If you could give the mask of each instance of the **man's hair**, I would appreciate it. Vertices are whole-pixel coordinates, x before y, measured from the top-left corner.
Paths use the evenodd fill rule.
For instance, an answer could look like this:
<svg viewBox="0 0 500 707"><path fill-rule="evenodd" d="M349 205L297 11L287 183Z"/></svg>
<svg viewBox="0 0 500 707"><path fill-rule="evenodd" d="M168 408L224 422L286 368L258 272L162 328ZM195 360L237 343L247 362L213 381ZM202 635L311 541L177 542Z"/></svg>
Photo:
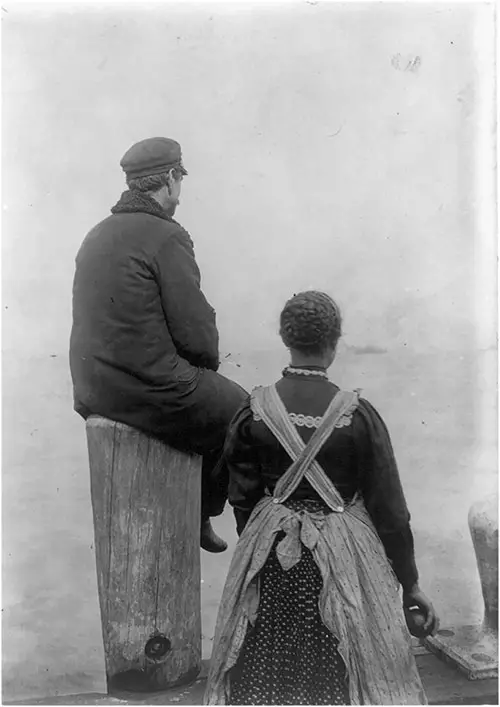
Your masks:
<svg viewBox="0 0 500 707"><path fill-rule="evenodd" d="M168 183L168 178L171 171L174 179L178 180L182 175L181 169L173 168L171 170L154 175L135 178L127 179L127 184L130 189L146 193L155 193Z"/></svg>
<svg viewBox="0 0 500 707"><path fill-rule="evenodd" d="M340 311L337 305L329 295L318 291L306 291L295 295L286 303L280 317L280 334L285 346L309 354L320 354L329 346L334 347L341 335L342 327L342 321Z"/></svg>

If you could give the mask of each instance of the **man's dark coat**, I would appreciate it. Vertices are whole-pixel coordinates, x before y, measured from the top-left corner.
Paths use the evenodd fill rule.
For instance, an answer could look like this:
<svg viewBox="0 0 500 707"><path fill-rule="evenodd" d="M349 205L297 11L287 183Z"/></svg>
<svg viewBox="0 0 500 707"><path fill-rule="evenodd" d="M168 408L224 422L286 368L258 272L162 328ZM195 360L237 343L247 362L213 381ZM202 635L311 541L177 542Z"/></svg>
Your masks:
<svg viewBox="0 0 500 707"><path fill-rule="evenodd" d="M239 386L216 373L219 363L218 340L215 313L200 289L200 275L189 234L152 199L140 192L124 192L110 216L96 226L86 237L77 256L73 292L73 323L70 346L70 362L73 381L75 410L85 418L92 413L131 425L166 440L175 446L203 453L221 448L228 424L245 395Z"/></svg>

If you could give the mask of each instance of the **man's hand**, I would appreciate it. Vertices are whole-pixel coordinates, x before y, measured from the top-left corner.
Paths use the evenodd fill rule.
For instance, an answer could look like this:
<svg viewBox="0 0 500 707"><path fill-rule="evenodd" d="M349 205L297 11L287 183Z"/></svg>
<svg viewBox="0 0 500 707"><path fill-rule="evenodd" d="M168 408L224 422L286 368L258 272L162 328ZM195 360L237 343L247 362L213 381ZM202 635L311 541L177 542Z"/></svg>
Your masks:
<svg viewBox="0 0 500 707"><path fill-rule="evenodd" d="M406 610L416 607L422 612L425 618L423 626L418 628L417 632L413 635L420 637L431 635L435 635L439 627L439 619L430 600L420 589L417 584L411 590L403 592L403 605ZM412 631L409 625L410 633Z"/></svg>

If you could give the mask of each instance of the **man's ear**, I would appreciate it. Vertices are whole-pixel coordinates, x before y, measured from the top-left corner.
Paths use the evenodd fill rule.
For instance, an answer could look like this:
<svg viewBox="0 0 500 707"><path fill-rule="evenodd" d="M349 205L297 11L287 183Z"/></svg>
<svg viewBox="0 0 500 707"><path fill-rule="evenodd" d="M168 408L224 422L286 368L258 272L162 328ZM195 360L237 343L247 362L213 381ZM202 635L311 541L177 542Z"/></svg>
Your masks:
<svg viewBox="0 0 500 707"><path fill-rule="evenodd" d="M175 180L174 174L174 170L173 168L168 171L167 179L167 183L168 193L170 194L172 186Z"/></svg>

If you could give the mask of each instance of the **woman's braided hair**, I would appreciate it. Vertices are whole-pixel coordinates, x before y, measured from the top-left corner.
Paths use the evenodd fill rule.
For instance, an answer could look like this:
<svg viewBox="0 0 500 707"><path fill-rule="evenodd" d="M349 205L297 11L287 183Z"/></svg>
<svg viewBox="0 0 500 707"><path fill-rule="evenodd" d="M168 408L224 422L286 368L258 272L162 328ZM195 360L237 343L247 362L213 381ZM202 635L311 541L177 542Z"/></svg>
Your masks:
<svg viewBox="0 0 500 707"><path fill-rule="evenodd" d="M320 291L306 291L295 295L286 303L280 317L280 335L286 347L300 351L307 354L316 354L321 353L329 346L334 347L341 335L341 328L342 324L340 310L332 298Z"/></svg>

